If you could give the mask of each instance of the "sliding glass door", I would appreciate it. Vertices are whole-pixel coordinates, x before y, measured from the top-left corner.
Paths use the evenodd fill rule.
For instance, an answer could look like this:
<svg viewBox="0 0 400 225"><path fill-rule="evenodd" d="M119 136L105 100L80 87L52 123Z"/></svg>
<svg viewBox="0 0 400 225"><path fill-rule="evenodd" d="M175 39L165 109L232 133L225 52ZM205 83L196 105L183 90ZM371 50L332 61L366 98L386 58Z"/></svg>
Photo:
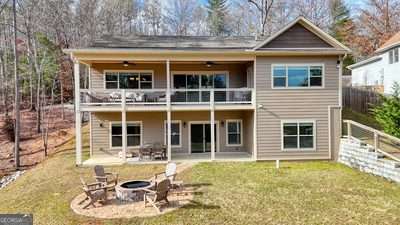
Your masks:
<svg viewBox="0 0 400 225"><path fill-rule="evenodd" d="M210 102L210 91L198 90L200 89L223 88L227 88L227 75L222 73L210 73L206 74L198 73L191 74L173 74L173 85L174 89L188 89L185 91L176 91L174 95L172 100L176 102ZM215 95L215 101L225 101L226 97L226 91L218 91ZM192 91L189 89L195 89Z"/></svg>
<svg viewBox="0 0 400 225"><path fill-rule="evenodd" d="M211 125L208 123L192 123L194 124L190 124L190 137L191 153L199 153L210 152L211 150ZM216 123L214 127L215 137L215 146L218 146L217 139L218 134L217 133L217 125Z"/></svg>

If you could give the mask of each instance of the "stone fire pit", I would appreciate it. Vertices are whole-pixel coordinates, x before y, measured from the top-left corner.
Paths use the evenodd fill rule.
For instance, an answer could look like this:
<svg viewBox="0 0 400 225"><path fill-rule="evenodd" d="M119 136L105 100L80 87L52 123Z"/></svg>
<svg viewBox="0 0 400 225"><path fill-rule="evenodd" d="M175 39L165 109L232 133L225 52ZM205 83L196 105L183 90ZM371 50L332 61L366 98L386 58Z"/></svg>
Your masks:
<svg viewBox="0 0 400 225"><path fill-rule="evenodd" d="M115 187L116 192L116 196L117 200L134 202L143 201L145 192L144 188L145 189L149 189L153 186L151 182L147 181L135 180L130 180L132 181L128 181L120 183Z"/></svg>

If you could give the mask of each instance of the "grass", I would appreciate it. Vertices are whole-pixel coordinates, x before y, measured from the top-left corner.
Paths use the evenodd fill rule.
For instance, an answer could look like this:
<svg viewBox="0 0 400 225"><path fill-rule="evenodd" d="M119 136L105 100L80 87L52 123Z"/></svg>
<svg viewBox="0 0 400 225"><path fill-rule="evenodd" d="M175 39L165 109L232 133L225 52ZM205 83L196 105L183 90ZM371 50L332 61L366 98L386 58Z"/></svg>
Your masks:
<svg viewBox="0 0 400 225"><path fill-rule="evenodd" d="M75 215L69 207L70 202L80 191L79 175L90 181L92 173L92 168L78 168L74 166L73 140L61 148L60 152L26 173L15 182L0 191L0 213L34 213L34 224L108 224L112 225L121 224L400 224L400 185L388 182L384 179L363 173L332 162L285 162L281 164L282 168L278 170L274 169L274 164L266 162L218 163L201 163L183 173L181 177L184 181L200 186L200 193L195 196L193 203L173 212L158 217L110 220L97 220L81 216ZM150 177L155 171L162 171L162 165L144 165L136 166L130 165L108 168L121 174L122 179Z"/></svg>
<svg viewBox="0 0 400 225"><path fill-rule="evenodd" d="M368 113L369 114L365 114L354 111L349 108L343 108L342 112L342 116L344 120L352 120L360 123L373 128L380 130L382 130L380 125L379 124L375 119L372 114Z"/></svg>

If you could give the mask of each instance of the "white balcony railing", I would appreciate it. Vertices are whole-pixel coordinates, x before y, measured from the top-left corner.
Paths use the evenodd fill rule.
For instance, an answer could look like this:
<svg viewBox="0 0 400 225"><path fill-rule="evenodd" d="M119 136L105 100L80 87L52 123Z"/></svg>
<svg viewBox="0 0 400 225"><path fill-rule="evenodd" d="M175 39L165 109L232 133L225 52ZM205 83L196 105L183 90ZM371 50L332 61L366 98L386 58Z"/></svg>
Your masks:
<svg viewBox="0 0 400 225"><path fill-rule="evenodd" d="M81 91L81 105L91 106L102 105L120 105L125 101L126 105L167 105L167 89L153 89L131 90L115 90L85 89ZM248 88L232 88L222 89L216 88L218 89L170 89L171 97L171 105L188 104L210 104L210 97L214 95L214 104L252 104L254 101L254 89Z"/></svg>
<svg viewBox="0 0 400 225"><path fill-rule="evenodd" d="M253 89L247 88L239 88L235 89L231 88L225 89L216 89L171 89L171 104L206 104L210 103L210 96L212 96L211 92L214 92L214 104L251 104L252 102Z"/></svg>
<svg viewBox="0 0 400 225"><path fill-rule="evenodd" d="M162 104L166 104L166 89L144 89L140 90L81 90L81 105L121 105L125 97L126 105L130 105L157 104L157 105Z"/></svg>

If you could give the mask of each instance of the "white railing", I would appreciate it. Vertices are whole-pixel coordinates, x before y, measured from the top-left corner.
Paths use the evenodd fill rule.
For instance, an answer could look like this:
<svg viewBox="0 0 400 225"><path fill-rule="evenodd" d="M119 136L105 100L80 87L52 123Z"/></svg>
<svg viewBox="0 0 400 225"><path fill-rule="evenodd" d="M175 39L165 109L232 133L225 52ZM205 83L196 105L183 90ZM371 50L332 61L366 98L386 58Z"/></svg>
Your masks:
<svg viewBox="0 0 400 225"><path fill-rule="evenodd" d="M81 90L81 105L120 105L124 100L126 103L126 105L157 104L166 104L166 89L152 89L130 90L96 90L90 89L92 90Z"/></svg>
<svg viewBox="0 0 400 225"><path fill-rule="evenodd" d="M355 139L363 143L371 146L375 151L380 153L393 160L400 162L400 139L396 137L387 134L383 132L351 120L343 120L347 127L346 129L347 137L353 139Z"/></svg>
<svg viewBox="0 0 400 225"><path fill-rule="evenodd" d="M126 105L158 105L167 104L167 89L152 89L130 90L106 89L108 90L98 89L84 89L80 91L81 95L81 105L93 106L100 105L120 105L125 101ZM210 96L214 96L213 100L214 104L253 104L255 96L255 92L254 89L248 88L217 88L213 89L170 89L171 97L171 104L175 105L184 104L210 104Z"/></svg>
<svg viewBox="0 0 400 225"><path fill-rule="evenodd" d="M214 95L214 104L252 104L254 94L254 90L250 88L216 88L214 89L171 89L171 104L209 104L211 99L210 100L210 96Z"/></svg>

